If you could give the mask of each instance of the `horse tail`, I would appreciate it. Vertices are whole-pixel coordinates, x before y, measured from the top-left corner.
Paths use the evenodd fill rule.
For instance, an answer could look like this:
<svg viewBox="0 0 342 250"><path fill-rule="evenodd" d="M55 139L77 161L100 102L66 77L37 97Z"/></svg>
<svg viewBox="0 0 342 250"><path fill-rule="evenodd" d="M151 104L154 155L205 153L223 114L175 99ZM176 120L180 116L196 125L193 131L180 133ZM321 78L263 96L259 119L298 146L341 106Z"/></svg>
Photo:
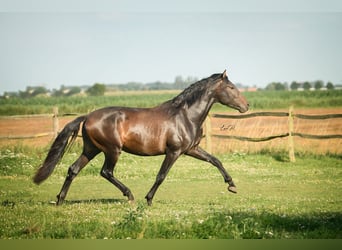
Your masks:
<svg viewBox="0 0 342 250"><path fill-rule="evenodd" d="M53 171L56 165L62 158L67 148L70 148L73 143L77 137L81 122L85 120L87 116L80 116L66 125L54 141L51 147L45 160L38 170L33 178L33 183L39 184L49 177ZM69 140L70 136L72 138Z"/></svg>

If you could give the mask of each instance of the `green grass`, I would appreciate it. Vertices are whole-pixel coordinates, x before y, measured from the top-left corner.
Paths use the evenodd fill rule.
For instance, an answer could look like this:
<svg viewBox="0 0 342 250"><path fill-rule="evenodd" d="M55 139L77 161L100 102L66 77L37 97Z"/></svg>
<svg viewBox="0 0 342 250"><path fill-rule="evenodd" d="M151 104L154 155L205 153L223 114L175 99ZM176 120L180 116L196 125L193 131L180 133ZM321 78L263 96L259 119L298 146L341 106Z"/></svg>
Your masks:
<svg viewBox="0 0 342 250"><path fill-rule="evenodd" d="M0 116L11 115L40 114L52 113L53 106L58 106L60 114L69 113L86 113L99 108L107 106L151 107L155 106L167 100L171 99L179 93L179 91L172 92L150 91L142 91L140 92L123 92L115 96L87 97L76 96L72 97L54 97L48 98L44 97L40 97L24 99L20 98L0 99ZM249 92L243 93L246 97L250 104L251 110L288 108L291 104L298 108L317 108L342 107L342 90L334 90L332 91L291 91L269 91ZM228 111L227 107L217 104L212 111Z"/></svg>
<svg viewBox="0 0 342 250"><path fill-rule="evenodd" d="M111 106L120 106L143 107L152 107L172 98L176 93L146 92L143 91L138 93L132 93L128 92L121 95L109 96L104 96L96 97L92 96L54 97L49 98L45 97L28 98L26 99L20 98L0 99L0 115L13 115L36 114L43 114L52 113L53 106L58 106L60 114L69 113L86 113L102 107Z"/></svg>
<svg viewBox="0 0 342 250"><path fill-rule="evenodd" d="M180 157L157 192L151 207L147 206L144 197L152 185L163 157L138 157L127 154L122 154L114 174L130 187L137 200L131 205L122 194L108 182L98 175L103 162L103 156L98 156L82 171L72 184L65 203L57 208L53 202L63 183L68 166L75 160L81 148L76 144L71 152L67 153L50 178L40 186L34 185L31 180L33 173L45 156L46 149L39 148L35 149L23 147L0 149L0 239L17 238L109 238L171 238L176 239L217 238L221 239L260 238L275 239L286 238L342 238L342 167L340 155L315 155L307 154L297 155L296 163L289 163L285 152L262 152L258 154L222 154L218 156L232 176L238 188L238 194L227 193L227 187L217 169L204 162L187 157Z"/></svg>
<svg viewBox="0 0 342 250"><path fill-rule="evenodd" d="M342 90L334 90L330 91L267 91L249 92L243 93L249 101L252 109L276 109L287 108L292 105L298 108L319 108L338 107L342 107Z"/></svg>

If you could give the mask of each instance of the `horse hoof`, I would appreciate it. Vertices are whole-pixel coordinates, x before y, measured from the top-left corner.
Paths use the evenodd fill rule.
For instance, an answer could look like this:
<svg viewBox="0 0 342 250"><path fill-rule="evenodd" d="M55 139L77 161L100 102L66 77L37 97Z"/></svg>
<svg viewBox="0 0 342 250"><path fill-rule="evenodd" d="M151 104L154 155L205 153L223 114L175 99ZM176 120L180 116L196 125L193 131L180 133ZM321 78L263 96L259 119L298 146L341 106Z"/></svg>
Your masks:
<svg viewBox="0 0 342 250"><path fill-rule="evenodd" d="M237 190L235 186L228 186L228 191L233 193L237 193Z"/></svg>
<svg viewBox="0 0 342 250"><path fill-rule="evenodd" d="M129 193L124 194L126 193L122 194L127 197L129 202L130 202L135 200L134 197L131 192L127 192Z"/></svg>
<svg viewBox="0 0 342 250"><path fill-rule="evenodd" d="M152 199L150 199L146 198L148 206L152 206Z"/></svg>

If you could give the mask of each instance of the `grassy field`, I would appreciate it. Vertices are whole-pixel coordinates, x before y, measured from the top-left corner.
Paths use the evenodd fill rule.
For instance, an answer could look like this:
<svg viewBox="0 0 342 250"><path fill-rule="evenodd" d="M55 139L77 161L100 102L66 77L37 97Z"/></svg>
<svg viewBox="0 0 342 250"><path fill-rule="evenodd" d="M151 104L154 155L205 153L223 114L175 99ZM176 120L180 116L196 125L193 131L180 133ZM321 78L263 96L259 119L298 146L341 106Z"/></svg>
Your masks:
<svg viewBox="0 0 342 250"><path fill-rule="evenodd" d="M53 106L58 106L60 114L69 113L86 113L99 108L107 106L120 106L143 107L152 107L172 98L177 95L180 91L149 91L129 92L119 92L114 95L98 97L82 97L78 96L72 97L53 97L55 98L40 97L24 99L18 98L4 99L0 99L0 115L13 115L36 114L41 114L52 113ZM265 109L277 109L288 108L291 104L298 108L317 108L342 107L342 90L333 90L331 91L279 91L270 91L248 92L244 93L250 104L251 111ZM217 104L212 108L212 112L227 111L227 107Z"/></svg>
<svg viewBox="0 0 342 250"><path fill-rule="evenodd" d="M164 238L183 239L210 238L221 239L262 238L273 239L296 238L342 238L342 168L340 155L298 155L296 163L287 162L287 152L261 152L257 154L222 154L217 156L233 177L238 188L238 194L227 193L227 187L217 169L204 162L181 156L156 194L153 205L148 208L144 197L153 183L163 157L145 158L122 154L114 174L130 187L137 200L131 205L122 194L108 182L98 175L103 161L102 155L95 158L78 176L71 187L65 203L60 207L54 206L55 196L59 191L64 180L68 166L75 160L81 149L78 144L68 153L50 178L40 186L34 185L31 180L33 173L45 156L47 149L40 148L34 149L21 146L0 149L0 239L17 238L95 238L99 239L124 238Z"/></svg>

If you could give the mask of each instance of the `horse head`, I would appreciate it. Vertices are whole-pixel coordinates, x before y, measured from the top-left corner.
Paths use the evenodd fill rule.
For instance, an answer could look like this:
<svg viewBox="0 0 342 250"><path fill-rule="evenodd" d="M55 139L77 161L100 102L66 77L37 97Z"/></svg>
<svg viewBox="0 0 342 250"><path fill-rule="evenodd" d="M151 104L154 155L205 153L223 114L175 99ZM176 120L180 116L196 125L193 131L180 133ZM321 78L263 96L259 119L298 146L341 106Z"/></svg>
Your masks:
<svg viewBox="0 0 342 250"><path fill-rule="evenodd" d="M241 113L248 111L249 105L246 99L240 92L234 84L229 80L227 75L226 70L221 74L219 81L217 83L218 85L215 91L215 97L218 102L222 104L230 107L237 110Z"/></svg>

